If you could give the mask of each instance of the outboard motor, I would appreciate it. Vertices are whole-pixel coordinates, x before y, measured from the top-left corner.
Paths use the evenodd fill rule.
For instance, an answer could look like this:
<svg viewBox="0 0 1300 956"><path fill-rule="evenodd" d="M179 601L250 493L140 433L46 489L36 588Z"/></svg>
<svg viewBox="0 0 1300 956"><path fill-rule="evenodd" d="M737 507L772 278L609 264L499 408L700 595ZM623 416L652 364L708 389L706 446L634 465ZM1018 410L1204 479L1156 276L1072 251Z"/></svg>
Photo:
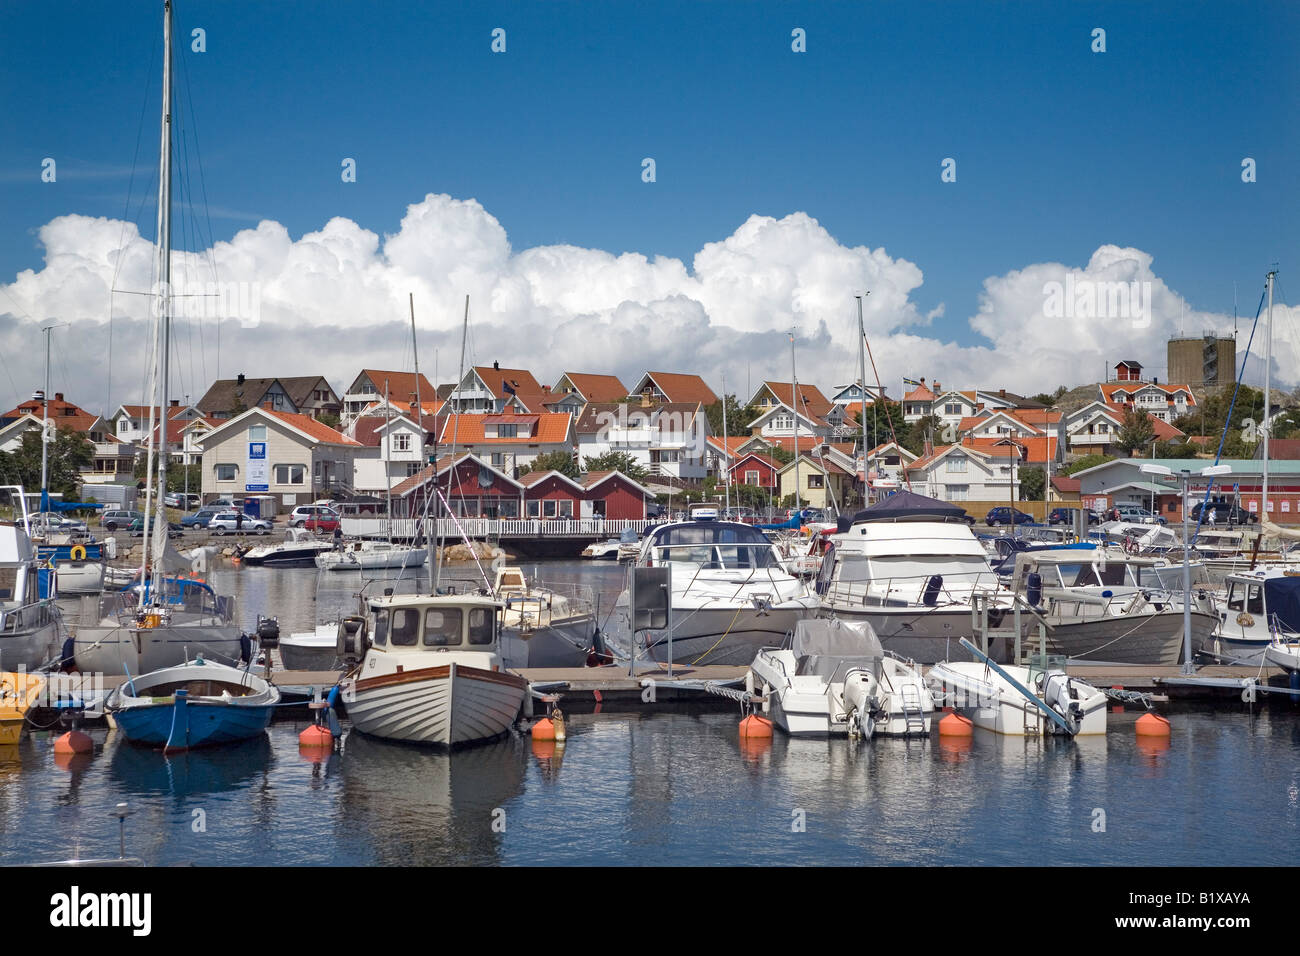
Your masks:
<svg viewBox="0 0 1300 956"><path fill-rule="evenodd" d="M280 630L277 619L273 617L265 618L259 617L256 632L260 647L264 650L276 649L279 645Z"/></svg>
<svg viewBox="0 0 1300 956"><path fill-rule="evenodd" d="M366 632L367 626L365 617L359 616L348 616L341 619L338 626L336 645L336 655L341 658L350 658L358 660L364 655L366 647Z"/></svg>
<svg viewBox="0 0 1300 956"><path fill-rule="evenodd" d="M1038 607L1042 601L1043 588L1041 575L1037 572L1031 572L1027 575L1026 592L1026 599L1029 604L1034 607Z"/></svg>
<svg viewBox="0 0 1300 956"><path fill-rule="evenodd" d="M943 583L943 579L942 575L933 575L927 580L922 597L922 605L929 607L933 607L937 604L939 595L942 589Z"/></svg>

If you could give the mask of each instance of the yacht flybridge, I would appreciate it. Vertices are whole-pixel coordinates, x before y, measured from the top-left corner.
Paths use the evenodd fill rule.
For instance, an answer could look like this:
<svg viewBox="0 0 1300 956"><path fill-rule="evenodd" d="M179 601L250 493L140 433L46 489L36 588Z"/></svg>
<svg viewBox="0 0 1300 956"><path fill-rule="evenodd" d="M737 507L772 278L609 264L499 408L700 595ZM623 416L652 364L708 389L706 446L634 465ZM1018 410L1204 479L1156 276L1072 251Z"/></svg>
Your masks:
<svg viewBox="0 0 1300 956"><path fill-rule="evenodd" d="M635 563L640 567L671 567L672 593L672 661L693 664L749 665L760 648L779 644L800 620L813 614L818 603L802 581L788 572L772 543L755 527L737 522L716 520L716 509L696 509L693 520L665 524L648 532ZM620 654L630 654L629 592L621 592L610 626L609 645ZM643 631L646 649L651 660L667 661L670 630Z"/></svg>

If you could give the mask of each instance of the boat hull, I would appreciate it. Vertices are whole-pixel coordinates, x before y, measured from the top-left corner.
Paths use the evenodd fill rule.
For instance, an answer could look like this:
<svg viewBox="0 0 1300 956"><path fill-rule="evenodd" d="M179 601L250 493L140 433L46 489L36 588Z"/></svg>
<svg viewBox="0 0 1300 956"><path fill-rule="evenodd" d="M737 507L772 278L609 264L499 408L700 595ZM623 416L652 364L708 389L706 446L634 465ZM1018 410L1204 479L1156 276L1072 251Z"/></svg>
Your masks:
<svg viewBox="0 0 1300 956"><path fill-rule="evenodd" d="M169 626L150 628L101 625L79 626L73 638L74 656L78 669L87 672L136 675L181 664L200 655L219 661L239 661L243 655L244 635L239 628L228 624Z"/></svg>
<svg viewBox="0 0 1300 956"><path fill-rule="evenodd" d="M416 568L424 565L427 557L427 551L423 549L415 549L407 551L358 552L346 552L341 555L333 551L321 553L312 562L318 568L333 571L363 571L393 569Z"/></svg>
<svg viewBox="0 0 1300 956"><path fill-rule="evenodd" d="M319 548L311 548L295 549L291 551L275 551L261 555L246 554L240 559L243 565L256 567L260 566L282 568L316 567L316 555L331 551L333 546L323 546Z"/></svg>
<svg viewBox="0 0 1300 956"><path fill-rule="evenodd" d="M941 695L959 713L967 717L977 728L1008 736L1034 736L1064 734L1061 728L1035 705L981 663L957 661L939 664L930 671L929 677L937 698ZM1099 735L1106 733L1106 696L1090 686L1077 682L1089 692L1083 704L1077 735ZM1006 666L1005 670L1023 684L1030 683L1027 667Z"/></svg>
<svg viewBox="0 0 1300 956"><path fill-rule="evenodd" d="M281 660L286 670L316 671L336 670L337 658L336 644L333 639L327 644L296 643L291 640L281 639L279 646Z"/></svg>
<svg viewBox="0 0 1300 956"><path fill-rule="evenodd" d="M1300 643L1275 643L1269 645L1264 652L1264 660L1268 663L1281 668L1293 675L1300 672Z"/></svg>
<svg viewBox="0 0 1300 956"><path fill-rule="evenodd" d="M114 713L115 724L127 739L136 744L161 748L170 751L232 743L248 739L264 732L273 716L273 706L247 706L194 701L177 702L125 708Z"/></svg>
<svg viewBox="0 0 1300 956"><path fill-rule="evenodd" d="M779 645L799 621L811 615L811 605L800 604L763 610L751 606L692 609L674 609L671 654L672 662L699 665L725 665L748 666L761 648ZM669 631L644 631L645 647L638 647L638 657L667 664L670 656ZM625 609L621 607L616 626L617 639L611 635L611 643L621 644L620 653L627 654L628 620Z"/></svg>
<svg viewBox="0 0 1300 956"><path fill-rule="evenodd" d="M850 622L868 622L875 631L884 649L922 664L932 664L940 661L971 659L959 644L959 638L973 636L971 609L933 609L913 607L888 608L823 605L822 616L832 616ZM1014 654L1014 638L996 637L990 641L990 657L1000 662L1010 660ZM1026 614L1022 616L1022 641L1030 632L1031 616Z"/></svg>
<svg viewBox="0 0 1300 956"><path fill-rule="evenodd" d="M342 682L342 694L348 717L360 732L381 738L450 747L494 739L506 733L514 723L527 691L527 683L516 675L453 664Z"/></svg>
<svg viewBox="0 0 1300 956"><path fill-rule="evenodd" d="M104 589L105 567L103 562L59 562L55 568L59 594L88 594L99 593Z"/></svg>
<svg viewBox="0 0 1300 956"><path fill-rule="evenodd" d="M1104 616L1070 619L1047 618L1053 629L1046 634L1047 653L1072 659L1111 663L1150 665L1177 665L1183 660L1183 613L1181 609L1167 609L1156 613L1126 616ZM1216 616L1197 611L1192 611L1192 648L1200 647L1211 638L1218 623Z"/></svg>
<svg viewBox="0 0 1300 956"><path fill-rule="evenodd" d="M506 665L511 668L530 667L584 667L590 652L593 621L589 615L524 631L517 628L503 628L501 636L502 644L501 654Z"/></svg>

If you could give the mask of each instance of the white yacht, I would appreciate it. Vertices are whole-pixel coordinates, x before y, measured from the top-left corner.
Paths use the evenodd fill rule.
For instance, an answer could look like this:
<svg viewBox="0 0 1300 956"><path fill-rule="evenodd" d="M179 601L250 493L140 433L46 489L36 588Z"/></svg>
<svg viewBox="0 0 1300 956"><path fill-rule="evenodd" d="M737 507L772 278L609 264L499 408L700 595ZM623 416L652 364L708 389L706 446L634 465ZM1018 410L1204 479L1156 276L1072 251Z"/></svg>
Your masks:
<svg viewBox="0 0 1300 956"><path fill-rule="evenodd" d="M529 583L519 567L503 566L496 569L493 593L503 604L502 635L502 653L509 667L583 667L592 648L595 626L594 595L590 587L551 588Z"/></svg>
<svg viewBox="0 0 1300 956"><path fill-rule="evenodd" d="M244 565L253 566L291 567L313 567L317 556L334 550L336 545L331 541L303 528L290 527L285 540L275 544L267 544L254 547L243 553L240 560Z"/></svg>
<svg viewBox="0 0 1300 956"><path fill-rule="evenodd" d="M1182 568L1153 557L1136 557L1089 549L1050 549L1018 553L1011 587L1042 615L1047 624L1046 647L1049 654L1098 662L1155 665L1180 664L1183 650ZM1199 647L1210 637L1219 621L1213 593L1206 585L1203 568L1198 567L1192 594L1192 648Z"/></svg>
<svg viewBox="0 0 1300 956"><path fill-rule="evenodd" d="M428 555L428 548L375 540L356 540L347 542L338 550L333 549L317 554L314 559L315 566L320 569L334 571L358 571L409 568L416 568L424 565Z"/></svg>
<svg viewBox="0 0 1300 956"><path fill-rule="evenodd" d="M498 737L510 729L528 692L527 681L504 670L500 641L501 603L494 598L478 595L386 595L368 599L365 617L344 618L339 624L338 655L361 659L339 684L347 715L360 732L387 739L448 746L473 743Z"/></svg>
<svg viewBox="0 0 1300 956"><path fill-rule="evenodd" d="M883 650L869 623L832 620L801 620L781 647L760 649L747 674L747 691L765 696L764 710L778 726L792 736L844 736L870 738L873 734L928 736L935 705L924 678L915 665Z"/></svg>
<svg viewBox="0 0 1300 956"><path fill-rule="evenodd" d="M833 536L816 581L816 590L821 599L821 615L870 623L884 648L922 663L932 663L960 653L958 638L971 635L974 601L986 601L990 611L990 626L997 627L1014 609L1014 596L1001 586L987 551L972 532L960 507L907 492L900 492L856 514L847 530ZM1000 660L1011 659L1014 641L1001 636L992 641L993 655ZM1027 634L1031 615L1025 615L1021 629Z"/></svg>
<svg viewBox="0 0 1300 956"><path fill-rule="evenodd" d="M697 508L696 519L657 526L647 533L636 562L637 566L671 568L672 660L679 663L749 665L760 648L780 643L801 619L814 615L818 602L804 583L787 571L771 542L758 529L742 523L716 520ZM622 591L609 625L608 644L621 656L631 655L629 591ZM669 629L642 631L637 637L637 655L660 661L668 660Z"/></svg>

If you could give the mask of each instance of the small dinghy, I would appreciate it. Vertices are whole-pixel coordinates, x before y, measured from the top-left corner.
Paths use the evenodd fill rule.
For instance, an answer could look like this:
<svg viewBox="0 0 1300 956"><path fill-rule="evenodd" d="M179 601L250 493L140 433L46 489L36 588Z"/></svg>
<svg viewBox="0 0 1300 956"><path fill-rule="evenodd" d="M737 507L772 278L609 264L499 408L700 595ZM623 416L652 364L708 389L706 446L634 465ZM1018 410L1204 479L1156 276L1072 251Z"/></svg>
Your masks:
<svg viewBox="0 0 1300 956"><path fill-rule="evenodd" d="M792 736L818 736L929 735L934 707L933 699L918 668L911 662L883 650L873 629L867 621L800 620L781 648L761 648L747 675L747 689L752 693L761 690L767 700L766 710L775 723Z"/></svg>
<svg viewBox="0 0 1300 956"><path fill-rule="evenodd" d="M934 698L969 718L976 727L1011 736L1038 736L1043 734L1080 735L1105 734L1107 722L1107 697L1102 691L1077 678L1069 676L1060 665L1060 659L1048 658L1028 666L998 665L963 637L960 645L977 657L977 661L948 661L934 665L928 675Z"/></svg>
<svg viewBox="0 0 1300 956"><path fill-rule="evenodd" d="M45 686L45 678L42 674L20 672L0 672L0 746L15 745L22 739L28 713L37 702Z"/></svg>
<svg viewBox="0 0 1300 956"><path fill-rule="evenodd" d="M105 710L112 715L118 728L130 741L170 751L235 742L263 734L280 699L280 691L266 680L250 671L200 659L161 669L129 680L114 690L105 701Z"/></svg>

